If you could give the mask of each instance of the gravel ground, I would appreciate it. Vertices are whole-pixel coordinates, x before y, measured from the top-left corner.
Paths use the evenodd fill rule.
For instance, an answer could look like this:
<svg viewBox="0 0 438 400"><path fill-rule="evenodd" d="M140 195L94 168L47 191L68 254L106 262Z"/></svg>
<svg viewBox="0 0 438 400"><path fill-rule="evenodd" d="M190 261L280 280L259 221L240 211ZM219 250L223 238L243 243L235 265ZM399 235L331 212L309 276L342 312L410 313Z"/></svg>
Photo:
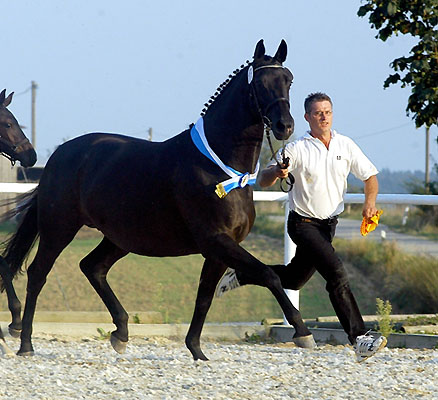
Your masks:
<svg viewBox="0 0 438 400"><path fill-rule="evenodd" d="M35 357L14 357L0 356L0 399L179 399L315 399L438 399L438 350L384 349L375 356L360 364L356 362L351 347L323 345L314 350L299 349L292 344L264 344L203 342L203 348L210 362L194 362L181 339L175 340L160 338L132 338L125 355L119 355L112 350L108 341L39 335L34 338ZM7 342L15 351L19 342L9 337Z"/></svg>

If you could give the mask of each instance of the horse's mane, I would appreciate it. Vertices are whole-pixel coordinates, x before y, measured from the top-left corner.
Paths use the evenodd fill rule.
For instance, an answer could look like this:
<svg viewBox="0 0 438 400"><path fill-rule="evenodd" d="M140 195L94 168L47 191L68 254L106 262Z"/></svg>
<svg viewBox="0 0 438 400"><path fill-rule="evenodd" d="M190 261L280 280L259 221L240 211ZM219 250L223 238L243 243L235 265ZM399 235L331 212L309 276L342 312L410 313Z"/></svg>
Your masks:
<svg viewBox="0 0 438 400"><path fill-rule="evenodd" d="M215 92L204 105L204 107L200 115L203 117L208 109L211 105L217 98L228 85L235 76L240 72L248 65L252 63L250 62L252 61L246 60L246 65L244 64L243 64L229 75L228 78L223 81L217 88Z"/></svg>

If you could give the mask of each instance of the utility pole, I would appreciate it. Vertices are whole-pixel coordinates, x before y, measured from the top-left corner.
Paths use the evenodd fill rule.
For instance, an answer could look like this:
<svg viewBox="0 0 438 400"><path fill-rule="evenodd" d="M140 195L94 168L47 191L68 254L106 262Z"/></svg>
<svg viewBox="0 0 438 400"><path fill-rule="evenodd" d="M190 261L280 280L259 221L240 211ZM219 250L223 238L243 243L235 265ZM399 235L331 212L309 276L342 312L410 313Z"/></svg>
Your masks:
<svg viewBox="0 0 438 400"><path fill-rule="evenodd" d="M152 141L152 128L151 126L148 130L148 140L151 141Z"/></svg>
<svg viewBox="0 0 438 400"><path fill-rule="evenodd" d="M36 115L35 110L36 94L36 90L38 87L35 81L32 81L31 84L31 136L31 141L34 148L36 149Z"/></svg>
<svg viewBox="0 0 438 400"><path fill-rule="evenodd" d="M425 185L426 193L428 193L429 189L429 183L430 179L429 172L429 147L430 127L427 126L426 129L426 142L425 167Z"/></svg>

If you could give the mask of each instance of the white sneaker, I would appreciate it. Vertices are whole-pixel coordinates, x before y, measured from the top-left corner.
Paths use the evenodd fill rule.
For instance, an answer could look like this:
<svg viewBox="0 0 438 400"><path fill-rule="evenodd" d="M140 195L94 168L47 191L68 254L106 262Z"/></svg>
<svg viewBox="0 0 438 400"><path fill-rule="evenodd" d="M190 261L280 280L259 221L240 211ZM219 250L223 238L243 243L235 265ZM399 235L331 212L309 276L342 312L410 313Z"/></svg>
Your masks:
<svg viewBox="0 0 438 400"><path fill-rule="evenodd" d="M235 289L241 286L237 278L236 273L234 269L228 268L227 270L219 282L216 289L215 296L216 297L220 297L227 291Z"/></svg>
<svg viewBox="0 0 438 400"><path fill-rule="evenodd" d="M385 347L387 343L387 340L385 336L382 336L375 338L367 333L356 338L356 343L353 347L356 354L357 360L358 362L362 362L372 356L378 351Z"/></svg>

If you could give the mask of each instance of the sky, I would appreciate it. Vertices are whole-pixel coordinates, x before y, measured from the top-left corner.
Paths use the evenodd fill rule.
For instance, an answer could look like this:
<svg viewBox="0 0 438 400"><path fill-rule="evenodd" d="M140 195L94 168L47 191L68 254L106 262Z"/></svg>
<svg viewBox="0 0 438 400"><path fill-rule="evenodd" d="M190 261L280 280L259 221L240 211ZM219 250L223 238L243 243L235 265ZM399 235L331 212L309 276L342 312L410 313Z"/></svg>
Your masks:
<svg viewBox="0 0 438 400"><path fill-rule="evenodd" d="M383 82L392 71L389 65L395 58L408 55L415 42L414 38L401 36L383 42L378 40L367 19L356 16L361 0L339 0L330 2L319 0L277 0L267 1L251 0L192 1L102 0L85 1L48 0L42 1L16 0L12 1L0 0L0 14L2 18L0 87L16 93L9 108L24 127L27 136L31 138L31 82L36 81L36 146L39 165L43 165L57 146L66 140L90 132L114 132L147 139L151 127L153 140L162 141L181 132L198 119L204 104L230 73L253 56L256 43L263 38L267 54L274 55L282 38L288 43L288 56L284 64L293 72L295 78L291 91L291 111L296 123L294 137L302 136L309 127L304 119L303 100L309 93L319 91L329 93L334 103L334 129L352 138L379 169L387 168L392 171L425 170L425 128L416 129L412 117L405 114L410 89L394 85L387 89L383 89ZM430 133L430 165L438 162L437 127L432 127Z"/></svg>

